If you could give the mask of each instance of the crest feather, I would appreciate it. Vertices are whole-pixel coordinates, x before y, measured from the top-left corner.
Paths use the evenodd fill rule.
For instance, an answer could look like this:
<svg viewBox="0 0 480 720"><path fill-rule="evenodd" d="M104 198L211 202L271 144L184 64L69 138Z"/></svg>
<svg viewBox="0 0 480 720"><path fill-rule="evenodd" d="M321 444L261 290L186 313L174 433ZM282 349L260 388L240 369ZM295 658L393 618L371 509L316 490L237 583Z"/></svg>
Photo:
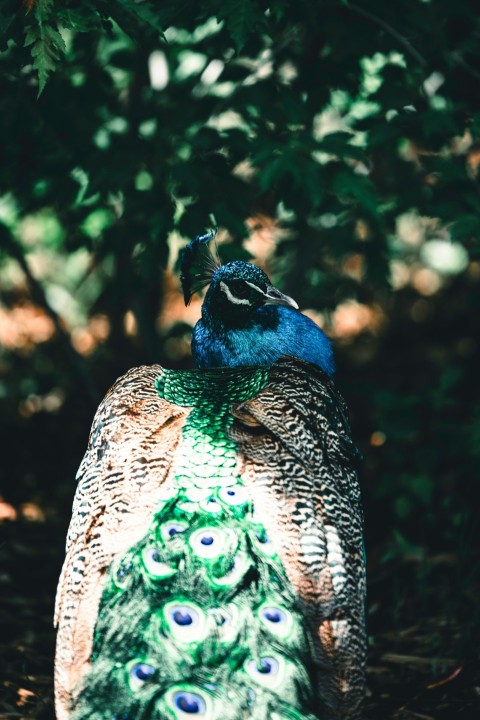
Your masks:
<svg viewBox="0 0 480 720"><path fill-rule="evenodd" d="M222 265L216 252L213 255L208 244L212 240L216 237L217 230L210 230L204 235L198 236L188 244L181 254L180 271L180 276L184 297L185 305L189 305L192 295L197 292L210 283L214 272Z"/></svg>

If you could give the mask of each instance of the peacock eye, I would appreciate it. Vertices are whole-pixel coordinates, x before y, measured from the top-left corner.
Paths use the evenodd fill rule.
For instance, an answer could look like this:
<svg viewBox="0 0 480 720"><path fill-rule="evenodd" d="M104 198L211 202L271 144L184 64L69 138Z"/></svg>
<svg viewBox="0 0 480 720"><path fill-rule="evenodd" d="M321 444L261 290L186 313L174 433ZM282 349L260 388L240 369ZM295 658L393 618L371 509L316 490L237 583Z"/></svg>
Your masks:
<svg viewBox="0 0 480 720"><path fill-rule="evenodd" d="M260 527L255 531L254 536L257 544L257 548L265 555L270 557L274 557L277 553L274 545L271 541L264 528Z"/></svg>
<svg viewBox="0 0 480 720"><path fill-rule="evenodd" d="M191 608L180 606L171 609L171 618L175 624L182 627L191 625L198 621L198 613Z"/></svg>
<svg viewBox="0 0 480 720"><path fill-rule="evenodd" d="M262 615L267 622L275 624L285 622L286 616L284 612L278 608L272 607L263 608Z"/></svg>
<svg viewBox="0 0 480 720"><path fill-rule="evenodd" d="M230 566L226 573L220 577L216 576L211 576L211 580L215 586L227 588L236 586L247 571L251 564L250 556L241 549L233 558Z"/></svg>
<svg viewBox="0 0 480 720"><path fill-rule="evenodd" d="M167 542L173 538L181 534L185 533L189 526L185 523L173 522L169 522L162 525L161 530L162 535L163 539Z"/></svg>
<svg viewBox="0 0 480 720"><path fill-rule="evenodd" d="M247 503L249 499L248 494L245 488L241 484L225 487L220 490L219 495L220 499L225 503L231 506L239 506L243 505Z"/></svg>
<svg viewBox="0 0 480 720"><path fill-rule="evenodd" d="M245 667L246 671L254 681L260 685L274 689L280 685L283 681L285 676L285 662L279 657L278 659L269 656L260 658L259 661L253 660L247 660Z"/></svg>
<svg viewBox="0 0 480 720"><path fill-rule="evenodd" d="M260 667L257 668L258 672L265 674L271 674L275 672L276 668L274 663L271 658L262 658L260 663Z"/></svg>
<svg viewBox="0 0 480 720"><path fill-rule="evenodd" d="M227 534L214 527L205 527L192 534L189 542L192 549L197 557L205 559L213 559L218 557L224 549L227 538Z"/></svg>
<svg viewBox="0 0 480 720"><path fill-rule="evenodd" d="M115 579L116 585L123 588L127 584L133 569L133 566L131 562L123 563L118 567L115 575Z"/></svg>
<svg viewBox="0 0 480 720"><path fill-rule="evenodd" d="M182 643L194 643L199 642L205 638L208 633L207 618L201 608L193 603L186 603L170 602L165 605L164 610L164 616L167 622L170 633L175 639Z"/></svg>
<svg viewBox="0 0 480 720"><path fill-rule="evenodd" d="M248 295L250 290L248 285L244 281L240 280L234 280L229 283L229 287L232 292L238 297L243 298Z"/></svg>
<svg viewBox="0 0 480 720"><path fill-rule="evenodd" d="M168 691L164 697L164 701L168 709L168 718L173 717L177 720L185 720L190 717L201 718L204 720L219 716L216 712L214 714L214 701L210 693L203 690L203 688L215 690L217 686L205 683L201 689L194 685L186 684L182 683L175 686ZM163 712L158 715L155 713L155 717L165 717L166 714Z"/></svg>
<svg viewBox="0 0 480 720"><path fill-rule="evenodd" d="M294 622L292 614L286 609L265 602L259 609L259 617L265 628L273 635L284 639L288 637L294 626Z"/></svg>
<svg viewBox="0 0 480 720"><path fill-rule="evenodd" d="M131 670L132 677L136 680L141 682L145 682L153 676L156 670L150 665L145 663L136 663Z"/></svg>
<svg viewBox="0 0 480 720"><path fill-rule="evenodd" d="M147 682L152 680L156 674L156 670L154 666L137 658L131 661L125 666L128 674L128 680L130 687L134 692L138 690Z"/></svg>
<svg viewBox="0 0 480 720"><path fill-rule="evenodd" d="M182 527L173 525L168 528L167 532L170 537L172 537L176 534L182 533L186 530Z"/></svg>
<svg viewBox="0 0 480 720"><path fill-rule="evenodd" d="M171 566L164 562L158 548L154 546L144 548L142 552L142 558L145 569L151 578L161 579L169 577L176 573L176 568Z"/></svg>
<svg viewBox="0 0 480 720"><path fill-rule="evenodd" d="M265 657L260 659L258 666L255 660L250 661L248 667L250 674L255 675L259 674L264 676L267 675L277 675L279 667L278 661L271 657Z"/></svg>
<svg viewBox="0 0 480 720"><path fill-rule="evenodd" d="M206 704L203 698L199 694L183 691L174 694L173 699L174 704L181 714L196 716L203 715L206 710Z"/></svg>

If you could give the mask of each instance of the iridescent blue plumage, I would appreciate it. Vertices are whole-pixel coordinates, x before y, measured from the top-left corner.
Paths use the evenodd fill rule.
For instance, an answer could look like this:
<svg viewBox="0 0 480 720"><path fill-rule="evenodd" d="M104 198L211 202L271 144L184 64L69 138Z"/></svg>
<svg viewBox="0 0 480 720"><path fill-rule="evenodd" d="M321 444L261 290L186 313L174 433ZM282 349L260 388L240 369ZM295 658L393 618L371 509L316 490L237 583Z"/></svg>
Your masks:
<svg viewBox="0 0 480 720"><path fill-rule="evenodd" d="M259 268L251 263L236 261L219 266L213 258L209 264L210 273L204 274L207 235L193 241L188 247L183 259L182 278L186 300L191 296L191 283L188 274L195 272L195 263L192 259L197 247L202 265L201 281L203 285L210 284L202 306L202 317L195 326L192 341L192 353L198 368L255 365L271 365L283 355L291 355L318 365L332 378L334 371L334 361L331 343L323 331L310 319L299 312L295 301L274 288L266 274ZM195 288L199 289L200 274L197 270Z"/></svg>
<svg viewBox="0 0 480 720"><path fill-rule="evenodd" d="M192 340L192 353L198 368L250 365L271 365L283 355L291 355L318 365L332 378L334 371L334 359L330 340L313 321L292 308L272 305L266 305L256 309L244 324L238 327L218 323L205 313L200 321L196 324Z"/></svg>

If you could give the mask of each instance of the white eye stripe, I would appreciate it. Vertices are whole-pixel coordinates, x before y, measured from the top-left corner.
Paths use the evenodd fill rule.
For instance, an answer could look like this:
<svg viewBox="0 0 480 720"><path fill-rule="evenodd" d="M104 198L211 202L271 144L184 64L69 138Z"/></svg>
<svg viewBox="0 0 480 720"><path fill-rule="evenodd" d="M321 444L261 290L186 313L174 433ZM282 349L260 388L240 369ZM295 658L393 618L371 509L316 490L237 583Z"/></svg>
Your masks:
<svg viewBox="0 0 480 720"><path fill-rule="evenodd" d="M250 282L246 280L244 282L254 290L264 297L267 297L266 293L259 287L253 283Z"/></svg>
<svg viewBox="0 0 480 720"><path fill-rule="evenodd" d="M221 290L225 293L229 301L234 304L251 305L250 301L247 299L242 299L234 296L230 291L227 285L221 280L220 285Z"/></svg>

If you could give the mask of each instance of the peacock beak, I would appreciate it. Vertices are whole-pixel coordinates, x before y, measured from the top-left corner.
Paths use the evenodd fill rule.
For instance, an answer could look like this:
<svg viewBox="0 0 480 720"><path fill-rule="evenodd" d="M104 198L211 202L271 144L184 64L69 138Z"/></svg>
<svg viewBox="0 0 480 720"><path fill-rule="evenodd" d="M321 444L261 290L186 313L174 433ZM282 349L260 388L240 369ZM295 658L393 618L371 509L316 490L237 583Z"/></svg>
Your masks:
<svg viewBox="0 0 480 720"><path fill-rule="evenodd" d="M299 307L295 300L279 291L271 285L264 294L265 300L265 304L279 305L291 307L297 310Z"/></svg>

